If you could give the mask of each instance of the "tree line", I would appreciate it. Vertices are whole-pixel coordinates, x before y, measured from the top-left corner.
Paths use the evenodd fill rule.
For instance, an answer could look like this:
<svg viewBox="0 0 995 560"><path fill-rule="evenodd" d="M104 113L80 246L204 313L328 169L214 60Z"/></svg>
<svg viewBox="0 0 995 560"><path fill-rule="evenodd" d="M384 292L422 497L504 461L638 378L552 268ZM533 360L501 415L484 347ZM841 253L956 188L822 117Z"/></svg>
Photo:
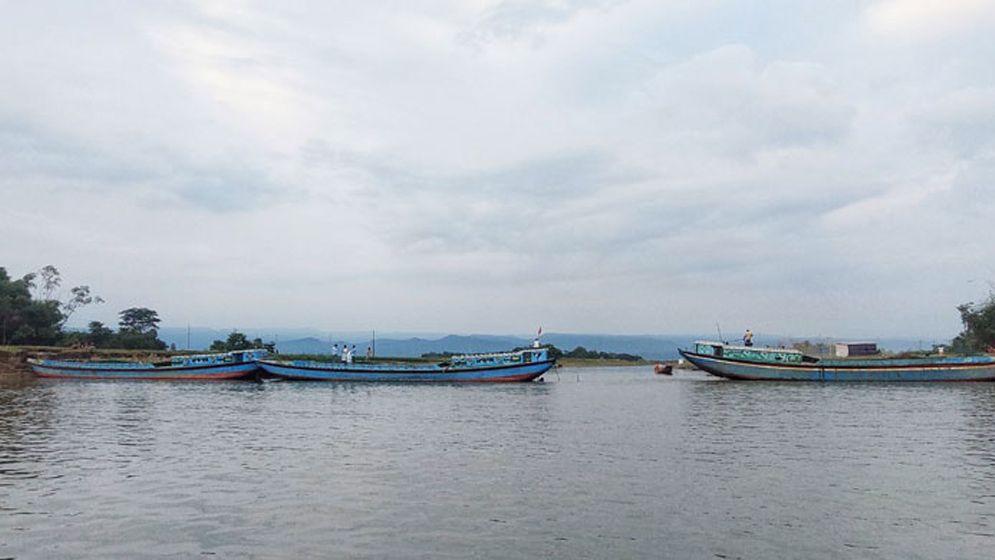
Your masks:
<svg viewBox="0 0 995 560"><path fill-rule="evenodd" d="M642 356L625 353L618 353L589 350L580 345L571 350L565 352L554 346L549 346L549 352L550 356L557 359L561 358L590 359L615 360L637 362L643 360Z"/></svg>
<svg viewBox="0 0 995 560"><path fill-rule="evenodd" d="M0 267L0 346L13 345L82 347L140 350L165 350L168 345L157 337L160 318L155 310L144 307L133 307L120 311L117 331L99 321L90 321L85 331L66 330L66 324L76 311L88 305L103 303L104 299L92 293L88 285L71 287L66 295L62 291L62 276L56 267L49 265L18 279L12 279L4 267ZM258 338L250 340L242 333L234 331L224 340L215 340L209 350L221 352L254 349L265 349L275 353L275 344Z"/></svg>
<svg viewBox="0 0 995 560"><path fill-rule="evenodd" d="M971 302L963 304L957 307L964 327L963 331L951 341L950 350L957 353L995 352L995 293L990 292L987 300L977 303Z"/></svg>
<svg viewBox="0 0 995 560"><path fill-rule="evenodd" d="M165 349L167 345L158 338L159 317L155 310L142 307L127 308L119 313L118 331L114 331L99 321L90 321L87 332L67 331L65 326L75 312L88 305L103 303L103 298L93 294L87 285L73 286L66 295L61 289L64 280L56 267L48 265L36 272L29 273L18 279L13 279L4 267L0 267L0 345L89 346L100 348L143 349Z"/></svg>
<svg viewBox="0 0 995 560"><path fill-rule="evenodd" d="M144 307L132 307L119 312L118 330L114 330L98 321L91 321L86 331L67 331L65 327L70 318L81 308L104 302L101 297L93 294L87 285L74 286L65 293L60 290L63 280L56 266L49 265L15 280L0 266L0 345L58 345L71 346L78 345L107 348L164 350L168 346L158 338L159 315L155 310ZM964 329L951 341L950 350L957 353L995 352L995 291L985 301L957 306ZM209 348L213 351L230 351L260 348L275 350L273 342L265 343L260 339L249 340L243 333L234 330L225 341L215 340ZM550 356L557 358L612 359L638 361L642 357L629 354L592 351L580 346L568 352L550 346Z"/></svg>

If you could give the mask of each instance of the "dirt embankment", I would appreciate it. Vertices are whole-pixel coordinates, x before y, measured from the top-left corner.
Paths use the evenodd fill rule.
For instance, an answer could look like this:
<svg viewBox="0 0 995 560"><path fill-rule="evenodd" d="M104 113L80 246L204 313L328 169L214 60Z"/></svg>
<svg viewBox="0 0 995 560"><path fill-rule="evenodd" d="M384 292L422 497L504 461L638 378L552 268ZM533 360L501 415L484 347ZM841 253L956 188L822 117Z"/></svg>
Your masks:
<svg viewBox="0 0 995 560"><path fill-rule="evenodd" d="M11 346L0 346L0 376L18 376L32 374L28 362L28 358L46 358L90 360L106 359L115 360L146 360L160 358L165 354L161 353L151 353L147 351L91 350L69 348L49 347Z"/></svg>
<svg viewBox="0 0 995 560"><path fill-rule="evenodd" d="M31 356L27 351L16 349L12 350L4 349L0 349L0 376L17 375L29 374L30 370L25 360Z"/></svg>

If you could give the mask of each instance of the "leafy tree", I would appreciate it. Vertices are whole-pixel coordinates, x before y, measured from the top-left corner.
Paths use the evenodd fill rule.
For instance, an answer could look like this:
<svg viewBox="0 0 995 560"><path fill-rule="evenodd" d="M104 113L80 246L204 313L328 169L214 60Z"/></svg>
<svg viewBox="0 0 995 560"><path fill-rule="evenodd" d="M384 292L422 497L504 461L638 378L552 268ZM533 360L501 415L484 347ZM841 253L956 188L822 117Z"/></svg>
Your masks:
<svg viewBox="0 0 995 560"><path fill-rule="evenodd" d="M58 308L57 302L41 302L33 301L28 305L21 308L17 317L20 323L9 337L9 343L15 344L53 345L58 341L61 335L60 325L62 316Z"/></svg>
<svg viewBox="0 0 995 560"><path fill-rule="evenodd" d="M61 324L63 317L56 301L37 301L32 298L31 292L35 285L36 274L28 274L18 280L12 280L4 268L0 266L0 344L54 344L61 336Z"/></svg>
<svg viewBox="0 0 995 560"><path fill-rule="evenodd" d="M957 306L964 328L962 332L954 338L951 344L951 350L960 353L972 353L990 351L995 345L995 292L989 294L988 300L977 304L970 302Z"/></svg>
<svg viewBox="0 0 995 560"><path fill-rule="evenodd" d="M46 265L36 274L32 275L34 279L40 277L42 282L40 287L41 293L40 299L45 301L54 300L56 291L61 284L61 275L54 265Z"/></svg>
<svg viewBox="0 0 995 560"><path fill-rule="evenodd" d="M232 331L225 341L219 340L213 341L209 349L214 352L221 352L236 351L252 349L265 349L270 352L275 352L275 343L271 342L265 343L260 338L256 338L250 341L245 334L238 331Z"/></svg>
<svg viewBox="0 0 995 560"><path fill-rule="evenodd" d="M99 296L91 295L89 286L82 285L71 288L71 297L66 301L61 303L61 312L63 316L62 322L59 328L63 327L76 310L87 305L98 303L103 303L104 300Z"/></svg>
<svg viewBox="0 0 995 560"><path fill-rule="evenodd" d="M71 317L79 308L92 304L98 304L104 301L100 296L93 295L89 286L85 285L76 286L70 289L70 297L62 302L57 296L57 291L62 283L61 273L52 265L47 265L36 273L29 274L25 277L36 292L36 299L43 302L56 301L62 316L58 326L61 330Z"/></svg>
<svg viewBox="0 0 995 560"><path fill-rule="evenodd" d="M162 350L166 349L166 344L157 337L157 329L160 319L156 311L148 308L142 307L138 308L129 308L119 312L119 331L114 338L114 346L125 349L139 349Z"/></svg>
<svg viewBox="0 0 995 560"><path fill-rule="evenodd" d="M88 326L88 331L86 335L87 342L97 348L107 348L112 346L115 334L112 329L108 328L101 321L91 321Z"/></svg>
<svg viewBox="0 0 995 560"><path fill-rule="evenodd" d="M130 330L121 330L115 335L114 339L113 346L118 348L125 349L164 350L168 347L165 342L159 340L155 332L142 333Z"/></svg>
<svg viewBox="0 0 995 560"><path fill-rule="evenodd" d="M151 309L142 307L143 308L129 308L119 312L119 329L122 333L127 332L141 334L146 334L151 333L157 336L157 329L160 319L156 311Z"/></svg>

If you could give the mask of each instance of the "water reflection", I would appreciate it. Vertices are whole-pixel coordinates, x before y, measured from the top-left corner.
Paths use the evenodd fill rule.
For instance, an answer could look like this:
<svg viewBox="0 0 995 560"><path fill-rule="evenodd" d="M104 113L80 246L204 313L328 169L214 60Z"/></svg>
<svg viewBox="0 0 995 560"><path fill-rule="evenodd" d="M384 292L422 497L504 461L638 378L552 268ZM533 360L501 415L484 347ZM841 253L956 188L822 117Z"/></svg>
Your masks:
<svg viewBox="0 0 995 560"><path fill-rule="evenodd" d="M994 385L906 386L750 383L662 378L646 368L567 371L545 384L471 386L292 383L31 383L0 389L0 531L0 557L329 556L388 557L660 557L784 557L921 557L987 558L993 541Z"/></svg>

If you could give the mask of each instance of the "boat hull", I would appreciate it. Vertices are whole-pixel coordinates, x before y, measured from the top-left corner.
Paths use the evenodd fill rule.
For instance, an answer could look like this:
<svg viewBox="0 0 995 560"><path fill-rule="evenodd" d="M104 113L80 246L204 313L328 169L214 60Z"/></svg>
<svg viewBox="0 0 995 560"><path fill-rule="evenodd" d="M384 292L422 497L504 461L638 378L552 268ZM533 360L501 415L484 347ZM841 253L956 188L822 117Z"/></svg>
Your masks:
<svg viewBox="0 0 995 560"><path fill-rule="evenodd" d="M224 364L190 367L123 368L110 368L106 369L87 367L54 366L36 363L30 365L38 377L47 378L93 380L165 381L212 381L253 378L259 369L257 363Z"/></svg>
<svg viewBox="0 0 995 560"><path fill-rule="evenodd" d="M283 363L272 361L263 361L259 364L267 373L284 379L316 381L365 382L442 382L446 383L459 382L527 382L536 379L552 368L555 362L551 360L528 363L482 367L459 368L425 367L392 367L388 365L366 364L339 365L331 363L314 362L306 364Z"/></svg>
<svg viewBox="0 0 995 560"><path fill-rule="evenodd" d="M947 358L904 360L862 360L849 363L845 360L836 360L824 362L789 364L769 364L727 359L719 357L703 355L681 350L681 355L698 368L719 377L742 380L877 382L990 381L995 381L995 359L981 358Z"/></svg>

